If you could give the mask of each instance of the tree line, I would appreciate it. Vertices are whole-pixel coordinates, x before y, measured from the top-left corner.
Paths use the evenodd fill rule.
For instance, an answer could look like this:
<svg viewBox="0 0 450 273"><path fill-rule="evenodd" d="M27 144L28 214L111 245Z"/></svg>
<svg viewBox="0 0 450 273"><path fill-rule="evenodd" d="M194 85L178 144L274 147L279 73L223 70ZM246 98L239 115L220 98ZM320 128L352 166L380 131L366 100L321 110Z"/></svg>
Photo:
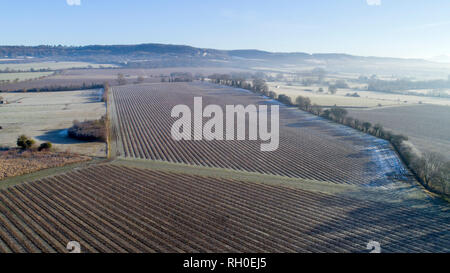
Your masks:
<svg viewBox="0 0 450 273"><path fill-rule="evenodd" d="M73 85L75 84L67 85L53 85L45 87L24 88L10 91L9 90L5 90L5 91L0 90L0 92L48 92L69 91L80 90L104 88L104 84L93 83L89 84L84 83L80 85Z"/></svg>
<svg viewBox="0 0 450 273"><path fill-rule="evenodd" d="M7 67L4 69L0 69L0 73L18 73L35 72L52 72L53 70L49 68L43 68L37 69L33 68L21 70L22 69L11 69Z"/></svg>

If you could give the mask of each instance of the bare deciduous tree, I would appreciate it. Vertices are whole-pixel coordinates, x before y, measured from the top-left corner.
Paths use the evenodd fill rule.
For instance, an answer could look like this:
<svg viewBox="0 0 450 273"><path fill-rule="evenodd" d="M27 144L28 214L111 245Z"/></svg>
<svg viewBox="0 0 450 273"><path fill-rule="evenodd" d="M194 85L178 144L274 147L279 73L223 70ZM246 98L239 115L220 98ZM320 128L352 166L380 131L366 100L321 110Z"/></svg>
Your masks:
<svg viewBox="0 0 450 273"><path fill-rule="evenodd" d="M117 76L117 81L119 85L125 85L127 82L124 75L121 73L120 72Z"/></svg>

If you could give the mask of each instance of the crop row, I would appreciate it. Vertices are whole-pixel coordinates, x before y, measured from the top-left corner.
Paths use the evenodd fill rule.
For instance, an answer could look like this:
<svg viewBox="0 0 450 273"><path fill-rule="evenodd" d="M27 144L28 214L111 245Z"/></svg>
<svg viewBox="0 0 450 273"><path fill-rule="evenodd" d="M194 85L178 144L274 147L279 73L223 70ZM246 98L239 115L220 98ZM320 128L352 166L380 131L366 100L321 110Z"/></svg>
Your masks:
<svg viewBox="0 0 450 273"><path fill-rule="evenodd" d="M224 93L222 89L208 89L204 86L185 84L159 84L117 87L113 88L117 116L114 120L117 135L123 156L127 157L157 160L231 169L340 183L361 184L384 181L394 178L404 177L404 169L398 159L391 162L378 150L388 150L388 156L397 157L389 145L378 141L374 138L360 133L354 130L319 119L311 119L311 115L281 106L280 144L278 150L271 152L260 152L261 141L240 140L226 141L212 140L190 141L186 140L176 141L171 137L171 128L175 119L171 117L171 108L179 103L192 106L194 96L203 96L203 104L216 104L222 106L229 104L247 104L268 103L251 94L228 91ZM371 146L373 150L366 148Z"/></svg>
<svg viewBox="0 0 450 273"><path fill-rule="evenodd" d="M450 243L449 232L449 216L444 214L437 215L428 209L414 208L410 206L364 201L331 195L264 184L140 169L104 164L77 170L68 173L13 187L0 192L0 252L65 252L68 241L79 241L83 252L364 252L368 242L372 240L379 241L385 252L448 252Z"/></svg>

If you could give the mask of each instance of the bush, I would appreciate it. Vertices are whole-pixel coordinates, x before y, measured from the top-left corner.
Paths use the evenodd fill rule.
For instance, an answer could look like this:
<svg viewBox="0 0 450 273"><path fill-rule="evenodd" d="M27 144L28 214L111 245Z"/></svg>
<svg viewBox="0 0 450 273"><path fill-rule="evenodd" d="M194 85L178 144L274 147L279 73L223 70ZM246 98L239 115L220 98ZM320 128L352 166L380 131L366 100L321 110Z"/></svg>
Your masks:
<svg viewBox="0 0 450 273"><path fill-rule="evenodd" d="M35 141L31 138L28 137L24 135L22 135L18 137L17 142L17 146L24 150L31 149L35 143Z"/></svg>
<svg viewBox="0 0 450 273"><path fill-rule="evenodd" d="M38 151L49 150L52 148L52 143L50 142L45 142L43 143L39 146Z"/></svg>

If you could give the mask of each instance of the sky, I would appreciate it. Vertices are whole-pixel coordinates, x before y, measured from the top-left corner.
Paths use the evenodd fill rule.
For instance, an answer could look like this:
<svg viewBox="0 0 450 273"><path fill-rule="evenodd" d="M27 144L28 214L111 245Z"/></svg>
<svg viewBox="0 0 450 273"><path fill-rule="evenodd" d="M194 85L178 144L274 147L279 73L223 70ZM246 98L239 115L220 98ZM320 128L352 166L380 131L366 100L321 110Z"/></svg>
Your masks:
<svg viewBox="0 0 450 273"><path fill-rule="evenodd" d="M155 43L180 44L205 48L228 49L257 49L275 52L343 53L366 56L381 56L415 58L429 58L441 55L450 55L450 0L230 0L73 0L0 0L1 13L0 20L0 45L59 45L120 44Z"/></svg>

